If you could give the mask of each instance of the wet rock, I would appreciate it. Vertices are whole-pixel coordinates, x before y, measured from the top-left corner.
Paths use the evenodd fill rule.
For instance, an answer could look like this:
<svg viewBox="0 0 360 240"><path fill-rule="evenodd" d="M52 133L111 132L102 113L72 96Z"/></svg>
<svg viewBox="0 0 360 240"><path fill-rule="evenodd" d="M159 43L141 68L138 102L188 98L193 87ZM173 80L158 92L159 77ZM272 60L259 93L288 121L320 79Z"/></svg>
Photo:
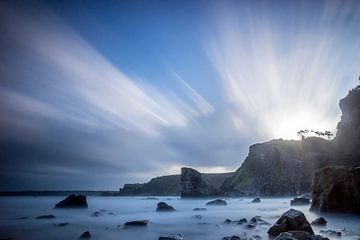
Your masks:
<svg viewBox="0 0 360 240"><path fill-rule="evenodd" d="M227 205L227 202L225 200L221 199L216 199L211 201L210 201L205 204L207 205L216 206Z"/></svg>
<svg viewBox="0 0 360 240"><path fill-rule="evenodd" d="M309 223L305 217L305 215L300 211L292 209L291 209L286 212L282 214L282 215L277 221L268 231L269 237L275 237L279 235L279 234L283 232L294 231L304 231L310 233L312 236L314 233Z"/></svg>
<svg viewBox="0 0 360 240"><path fill-rule="evenodd" d="M246 228L250 228L249 229L257 227L256 226L256 224L252 223L250 223L246 225Z"/></svg>
<svg viewBox="0 0 360 240"><path fill-rule="evenodd" d="M360 167L354 168L338 167L327 167L315 172L313 182L313 196L311 210L317 210L327 212L356 213L360 213Z"/></svg>
<svg viewBox="0 0 360 240"><path fill-rule="evenodd" d="M197 219L202 219L202 216L200 215L195 215L194 217Z"/></svg>
<svg viewBox="0 0 360 240"><path fill-rule="evenodd" d="M155 210L159 212L162 211L175 211L175 208L174 208L166 203L164 202L159 202L157 205L157 209Z"/></svg>
<svg viewBox="0 0 360 240"><path fill-rule="evenodd" d="M55 224L55 226L62 227L69 225L69 223L67 222L62 222L64 223L59 223Z"/></svg>
<svg viewBox="0 0 360 240"><path fill-rule="evenodd" d="M342 236L342 232L341 231L327 230L321 230L320 233L325 234L331 237L340 237Z"/></svg>
<svg viewBox="0 0 360 240"><path fill-rule="evenodd" d="M255 203L260 203L261 201L262 200L258 197L255 198L250 202Z"/></svg>
<svg viewBox="0 0 360 240"><path fill-rule="evenodd" d="M57 218L53 215L44 215L36 217L36 219L53 219Z"/></svg>
<svg viewBox="0 0 360 240"><path fill-rule="evenodd" d="M313 235L308 232L304 231L289 231L287 232L283 232L276 237L275 240L329 240L326 238L324 238L319 235Z"/></svg>
<svg viewBox="0 0 360 240"><path fill-rule="evenodd" d="M290 205L309 205L311 203L309 198L301 197L297 197L293 198L290 202Z"/></svg>
<svg viewBox="0 0 360 240"><path fill-rule="evenodd" d="M124 226L128 227L133 226L147 226L148 222L148 220L138 220L136 221L130 221L125 223Z"/></svg>
<svg viewBox="0 0 360 240"><path fill-rule="evenodd" d="M224 222L224 224L228 224L232 223L232 220L228 219L227 218Z"/></svg>
<svg viewBox="0 0 360 240"><path fill-rule="evenodd" d="M311 222L311 225L322 226L326 226L327 222L327 220L325 218L321 217L319 218L318 218Z"/></svg>
<svg viewBox="0 0 360 240"><path fill-rule="evenodd" d="M90 232L88 231L84 232L79 238L80 239L90 239L91 237Z"/></svg>
<svg viewBox="0 0 360 240"><path fill-rule="evenodd" d="M241 218L243 219L239 219L237 222L237 224L242 224L247 223L247 219L245 218Z"/></svg>
<svg viewBox="0 0 360 240"><path fill-rule="evenodd" d="M71 194L65 199L61 201L55 205L55 208L87 208L88 206L85 195L79 195Z"/></svg>
<svg viewBox="0 0 360 240"><path fill-rule="evenodd" d="M249 222L253 224L258 225L258 224L261 225L269 225L271 224L266 221L262 219L261 218L260 216L256 216L252 218L251 218Z"/></svg>
<svg viewBox="0 0 360 240"><path fill-rule="evenodd" d="M182 234L177 234L174 236L161 236L157 239L160 240L183 240L184 238Z"/></svg>
<svg viewBox="0 0 360 240"><path fill-rule="evenodd" d="M231 236L223 237L222 240L242 240L238 235L235 235Z"/></svg>
<svg viewBox="0 0 360 240"><path fill-rule="evenodd" d="M102 215L102 213L97 211L93 212L90 216L94 217L98 217Z"/></svg>
<svg viewBox="0 0 360 240"><path fill-rule="evenodd" d="M206 211L208 209L204 208L194 208L193 211Z"/></svg>

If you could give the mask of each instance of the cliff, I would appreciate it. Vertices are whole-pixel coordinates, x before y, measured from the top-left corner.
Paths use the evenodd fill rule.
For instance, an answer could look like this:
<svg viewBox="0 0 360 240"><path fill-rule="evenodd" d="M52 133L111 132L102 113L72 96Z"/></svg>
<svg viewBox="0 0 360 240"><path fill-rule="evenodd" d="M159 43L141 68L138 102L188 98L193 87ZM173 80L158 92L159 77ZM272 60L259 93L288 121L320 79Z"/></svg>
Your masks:
<svg viewBox="0 0 360 240"><path fill-rule="evenodd" d="M360 166L360 86L355 87L357 88L352 89L346 97L340 100L340 108L342 112L341 120L338 124L336 137L330 141L320 138L311 137L301 141L296 141L272 140L268 142L252 145L249 150L249 154L239 169L235 172L234 176L226 180L221 187L221 190L224 195L247 195L278 196L295 195L310 191L314 171L327 166L341 165L350 166Z"/></svg>

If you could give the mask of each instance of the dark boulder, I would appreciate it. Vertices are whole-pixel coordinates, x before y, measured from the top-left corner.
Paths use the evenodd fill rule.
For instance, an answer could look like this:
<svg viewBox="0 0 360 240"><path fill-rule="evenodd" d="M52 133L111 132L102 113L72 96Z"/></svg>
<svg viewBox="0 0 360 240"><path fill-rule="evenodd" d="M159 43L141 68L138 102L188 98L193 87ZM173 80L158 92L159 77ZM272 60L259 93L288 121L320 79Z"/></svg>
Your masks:
<svg viewBox="0 0 360 240"><path fill-rule="evenodd" d="M53 219L57 218L53 215L44 215L36 217L36 219Z"/></svg>
<svg viewBox="0 0 360 240"><path fill-rule="evenodd" d="M309 198L303 197L297 197L293 198L290 202L290 205L307 205L311 203Z"/></svg>
<svg viewBox="0 0 360 240"><path fill-rule="evenodd" d="M313 189L311 210L317 210L325 212L354 213L360 213L360 167L354 168L349 168L337 166L338 167L327 167L315 172L313 180Z"/></svg>
<svg viewBox="0 0 360 240"><path fill-rule="evenodd" d="M139 220L135 221L131 221L127 222L125 224L124 223L125 227L138 226L147 226L148 222L148 220Z"/></svg>
<svg viewBox="0 0 360 240"><path fill-rule="evenodd" d="M87 202L86 197L85 195L79 195L71 194L65 199L61 201L55 205L55 208L87 208L88 206Z"/></svg>
<svg viewBox="0 0 360 240"><path fill-rule="evenodd" d="M228 219L227 218L224 222L224 224L228 224L232 223L232 220Z"/></svg>
<svg viewBox="0 0 360 240"><path fill-rule="evenodd" d="M260 203L261 201L262 200L258 197L255 198L250 202L255 203Z"/></svg>
<svg viewBox="0 0 360 240"><path fill-rule="evenodd" d="M327 220L325 218L321 217L319 218L318 218L311 222L311 225L322 226L326 226L327 222Z"/></svg>
<svg viewBox="0 0 360 240"><path fill-rule="evenodd" d="M266 221L262 219L261 218L260 216L256 216L252 218L251 218L249 222L249 223L257 225L269 225L271 224Z"/></svg>
<svg viewBox="0 0 360 240"><path fill-rule="evenodd" d="M157 205L157 209L155 210L159 212L172 211L176 211L175 208L174 208L166 203L164 202L159 202Z"/></svg>
<svg viewBox="0 0 360 240"><path fill-rule="evenodd" d="M206 211L208 209L204 208L194 208L193 211Z"/></svg>
<svg viewBox="0 0 360 240"><path fill-rule="evenodd" d="M211 201L210 201L206 203L206 205L215 206L227 205L227 202L225 200L221 199L216 199Z"/></svg>
<svg viewBox="0 0 360 240"><path fill-rule="evenodd" d="M91 237L90 232L88 231L84 232L79 238L80 239L90 239Z"/></svg>
<svg viewBox="0 0 360 240"><path fill-rule="evenodd" d="M67 222L61 222L63 223L59 223L55 224L55 226L62 227L69 225L69 223Z"/></svg>
<svg viewBox="0 0 360 240"><path fill-rule="evenodd" d="M243 219L239 219L237 222L237 224L242 224L247 223L247 219L245 218L241 218Z"/></svg>
<svg viewBox="0 0 360 240"><path fill-rule="evenodd" d="M294 231L304 231L310 233L312 236L314 233L311 227L304 214L300 211L292 209L291 209L286 212L282 214L282 215L277 221L268 231L269 237L275 237L279 235L279 234L283 232Z"/></svg>

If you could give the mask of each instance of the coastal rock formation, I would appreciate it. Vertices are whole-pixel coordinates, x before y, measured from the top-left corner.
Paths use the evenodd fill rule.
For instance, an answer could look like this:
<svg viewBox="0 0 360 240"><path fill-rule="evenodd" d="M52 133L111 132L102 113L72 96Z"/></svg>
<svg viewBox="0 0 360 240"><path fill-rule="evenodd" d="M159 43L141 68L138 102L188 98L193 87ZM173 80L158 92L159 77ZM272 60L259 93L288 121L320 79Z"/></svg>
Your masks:
<svg viewBox="0 0 360 240"><path fill-rule="evenodd" d="M311 227L304 214L300 211L292 209L291 209L286 212L282 214L282 215L277 221L268 231L269 237L275 237L279 235L279 234L283 232L294 231L303 231L307 232L312 235L314 234L314 233Z"/></svg>
<svg viewBox="0 0 360 240"><path fill-rule="evenodd" d="M210 185L202 179L202 177L201 173L191 168L182 167L181 170L180 180L181 188L181 196L182 198L191 197L202 197L215 196L220 194L220 192L214 186Z"/></svg>
<svg viewBox="0 0 360 240"><path fill-rule="evenodd" d="M262 200L258 197L254 198L251 202L252 203L260 203L261 201Z"/></svg>
<svg viewBox="0 0 360 240"><path fill-rule="evenodd" d="M160 202L157 205L157 207L156 211L161 212L171 211L175 211L175 208L171 206L164 202Z"/></svg>
<svg viewBox="0 0 360 240"><path fill-rule="evenodd" d="M174 196L181 195L181 190L180 175L170 175L166 176L157 177L152 179L146 183L124 184L123 188L119 189L119 195L128 196ZM201 173L201 177L203 181L207 185L219 190L222 184L227 178L231 177L234 173L231 172L229 173L209 174L205 173Z"/></svg>
<svg viewBox="0 0 360 240"><path fill-rule="evenodd" d="M90 232L88 231L84 232L79 238L80 239L90 239L91 237Z"/></svg>
<svg viewBox="0 0 360 240"><path fill-rule="evenodd" d="M124 226L127 227L136 226L134 227L139 226L147 226L148 222L148 220L137 220L135 221L130 221L125 223Z"/></svg>
<svg viewBox="0 0 360 240"><path fill-rule="evenodd" d="M61 201L55 205L55 208L87 208L88 206L87 202L86 197L85 195L79 195L71 194L65 199Z"/></svg>
<svg viewBox="0 0 360 240"><path fill-rule="evenodd" d="M53 215L44 215L36 217L36 219L53 219L57 218Z"/></svg>
<svg viewBox="0 0 360 240"><path fill-rule="evenodd" d="M284 232L279 235L274 239L277 240L330 240L327 238L323 238L322 236L318 235L313 235L305 231L291 231L287 232Z"/></svg>
<svg viewBox="0 0 360 240"><path fill-rule="evenodd" d="M320 226L326 226L327 222L327 220L325 218L321 217L318 218L311 222L311 225Z"/></svg>
<svg viewBox="0 0 360 240"><path fill-rule="evenodd" d="M327 212L358 213L360 213L360 167L355 168L337 167L326 167L314 173L313 188L313 196L311 210L317 210Z"/></svg>

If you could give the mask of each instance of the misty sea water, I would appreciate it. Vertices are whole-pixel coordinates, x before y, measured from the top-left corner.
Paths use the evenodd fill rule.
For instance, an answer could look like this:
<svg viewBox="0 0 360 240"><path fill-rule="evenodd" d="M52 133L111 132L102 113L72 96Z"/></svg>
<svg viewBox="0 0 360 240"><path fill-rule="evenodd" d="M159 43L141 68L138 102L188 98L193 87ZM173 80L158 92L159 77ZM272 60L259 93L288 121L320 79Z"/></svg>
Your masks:
<svg viewBox="0 0 360 240"><path fill-rule="evenodd" d="M264 239L268 238L266 232L270 226L260 225L252 229L247 228L243 225L231 224L224 224L224 219L238 220L243 217L249 219L255 216L259 216L271 224L275 223L278 218L282 213L291 208L302 210L309 222L321 216L325 217L329 221L325 228L313 227L316 234L325 229L337 230L341 229L344 233L341 239L360 239L360 216L339 214L328 214L313 212L309 212L309 206L290 206L290 198L276 198L262 199L260 203L251 203L251 199L245 198L225 198L229 205L223 206L205 206L210 199L193 199L183 200L178 197L159 197L152 199L145 197L88 197L88 209L53 209L54 205L65 197L0 197L0 239L10 237L14 240L29 239L27 240L55 239L77 239L85 231L89 231L92 239L135 239L154 240L161 236L167 236L180 233L187 239L200 239L219 240L226 236L237 235L249 238L254 235L259 235ZM156 212L156 203L163 201L176 208L177 212ZM124 227L124 222L149 219L149 224L145 227ZM36 219L36 216L53 214L55 219ZM205 207L208 211L192 211L198 207ZM91 216L96 211L100 212L99 216ZM56 225L60 223L69 223L64 226Z"/></svg>

